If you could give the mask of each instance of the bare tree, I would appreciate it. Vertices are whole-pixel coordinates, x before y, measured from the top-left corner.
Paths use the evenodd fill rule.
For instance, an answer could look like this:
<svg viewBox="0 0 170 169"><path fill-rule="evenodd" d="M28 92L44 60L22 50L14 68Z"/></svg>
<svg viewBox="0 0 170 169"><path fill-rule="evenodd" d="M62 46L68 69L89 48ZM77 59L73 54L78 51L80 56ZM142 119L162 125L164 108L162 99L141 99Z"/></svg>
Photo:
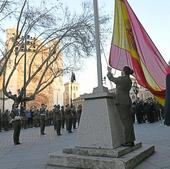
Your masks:
<svg viewBox="0 0 170 169"><path fill-rule="evenodd" d="M87 57L93 54L94 46L94 23L93 12L88 4L83 4L83 12L78 15L71 15L67 8L65 10L59 1L57 5L49 8L45 7L44 9L36 8L32 6L28 3L28 0L24 0L22 5L19 10L17 19L16 30L10 38L8 42L6 42L6 51L2 51L3 57L1 61L1 69L4 73L3 80L3 91L5 95L9 98L13 99L18 106L22 102L29 101L35 99L35 96L44 90L48 86L53 83L54 79L69 71L74 69L79 59L83 57ZM12 94L9 88L9 84L11 81L14 74L17 70L21 71L25 71L25 78L23 83L20 88L16 94ZM34 91L30 94L26 96L26 91L34 81ZM107 22L108 19L105 15L100 21L101 25ZM20 67L25 63L24 70ZM29 53L29 61L27 57Z"/></svg>
<svg viewBox="0 0 170 169"><path fill-rule="evenodd" d="M11 9L11 8L14 3L14 1L12 0L1 0L0 3L0 21L2 21L9 16L11 16L9 15L13 13L13 11Z"/></svg>
<svg viewBox="0 0 170 169"><path fill-rule="evenodd" d="M1 0L0 3L0 36L1 34L0 39L0 48L3 47L4 43L3 44L4 40L2 36L5 31L5 30L4 26L6 21L13 16L14 16L15 7L14 6L15 2L12 0ZM0 49L0 57L1 59L3 55L1 54L2 50L1 52L2 49ZM0 76L2 73L2 68L0 68Z"/></svg>

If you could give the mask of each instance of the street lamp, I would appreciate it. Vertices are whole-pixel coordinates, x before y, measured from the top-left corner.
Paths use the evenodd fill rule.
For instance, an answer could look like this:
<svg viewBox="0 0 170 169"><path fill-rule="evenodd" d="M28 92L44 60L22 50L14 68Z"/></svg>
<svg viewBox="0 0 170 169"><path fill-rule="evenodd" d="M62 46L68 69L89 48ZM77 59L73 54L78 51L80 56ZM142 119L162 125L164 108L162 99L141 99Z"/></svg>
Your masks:
<svg viewBox="0 0 170 169"><path fill-rule="evenodd" d="M133 81L132 89L136 96L136 99L139 92L139 88L136 81L134 83Z"/></svg>

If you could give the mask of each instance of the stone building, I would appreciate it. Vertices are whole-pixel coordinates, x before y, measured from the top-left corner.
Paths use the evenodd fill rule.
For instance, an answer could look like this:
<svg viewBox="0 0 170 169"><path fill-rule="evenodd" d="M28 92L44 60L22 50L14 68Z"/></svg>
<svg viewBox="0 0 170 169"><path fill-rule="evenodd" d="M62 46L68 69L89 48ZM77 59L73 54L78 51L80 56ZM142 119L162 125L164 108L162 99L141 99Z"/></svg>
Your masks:
<svg viewBox="0 0 170 169"><path fill-rule="evenodd" d="M65 89L64 94L64 105L68 105L67 104L71 105L71 101L73 104L73 100L74 100L79 97L80 97L80 87L79 83L75 82L71 83L72 82L67 82L69 83L65 83L64 86Z"/></svg>
<svg viewBox="0 0 170 169"><path fill-rule="evenodd" d="M34 37L27 35L27 37L24 44L22 44L16 45L11 57L7 65L7 70L6 75L8 76L10 72L13 67L17 52L19 52L18 56L20 56L24 53L25 54L26 52L26 72L24 69L24 56L23 58L17 67L11 78L8 89L10 91L14 94L17 93L17 90L20 89L24 82L24 76L26 73L26 78L28 78L29 71L28 73L30 63L36 51L37 47L41 42L42 41L38 40ZM27 108L29 108L33 106L39 107L42 103L47 104L48 108L52 109L54 104L63 104L63 93L64 89L63 76L61 75L62 76L56 78L52 84L47 87L40 93L36 96L35 100L28 102L27 103ZM49 48L45 46L42 50L38 51L37 57L34 59L34 63L32 68L31 71L35 71L39 64L46 58L49 53ZM13 40L15 36L16 29L12 28L13 29L8 29L6 32L6 50L10 49L12 44L13 44ZM34 92L37 82L41 75L37 74L32 80L28 87L26 92L27 96L28 96ZM11 109L11 106L13 102L10 98L5 101L5 109ZM57 63L56 63L58 67L62 68L63 64L62 59L62 55L57 59ZM48 71L46 76L44 77L48 79L48 78L51 74L50 73L52 72ZM2 92L2 85L1 86L1 95L3 95ZM2 84L2 82L2 77L0 80ZM26 37L22 37L20 38L24 38ZM2 98L1 101L2 103Z"/></svg>

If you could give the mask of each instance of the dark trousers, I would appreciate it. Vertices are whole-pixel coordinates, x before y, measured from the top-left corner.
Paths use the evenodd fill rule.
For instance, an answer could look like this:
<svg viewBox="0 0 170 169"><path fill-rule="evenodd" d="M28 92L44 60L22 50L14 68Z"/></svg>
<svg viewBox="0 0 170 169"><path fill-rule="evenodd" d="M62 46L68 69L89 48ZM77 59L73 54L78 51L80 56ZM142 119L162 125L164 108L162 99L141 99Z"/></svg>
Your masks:
<svg viewBox="0 0 170 169"><path fill-rule="evenodd" d="M4 122L4 130L7 131L9 130L9 123L6 119Z"/></svg>
<svg viewBox="0 0 170 169"><path fill-rule="evenodd" d="M76 123L77 119L75 118L73 118L72 121L73 125L73 129L76 129Z"/></svg>
<svg viewBox="0 0 170 169"><path fill-rule="evenodd" d="M45 117L41 117L40 122L40 132L43 136L45 129Z"/></svg>
<svg viewBox="0 0 170 169"><path fill-rule="evenodd" d="M65 127L65 118L62 118L61 122L62 128L63 130Z"/></svg>
<svg viewBox="0 0 170 169"><path fill-rule="evenodd" d="M57 120L56 123L56 127L57 135L61 135L61 120Z"/></svg>
<svg viewBox="0 0 170 169"><path fill-rule="evenodd" d="M19 143L19 139L21 127L21 120L17 120L13 122L13 126L14 130L13 137L14 144L18 144Z"/></svg>
<svg viewBox="0 0 170 169"><path fill-rule="evenodd" d="M28 118L28 127L32 127L33 125L33 118Z"/></svg>
<svg viewBox="0 0 170 169"><path fill-rule="evenodd" d="M72 129L72 116L70 119L70 117L66 119L66 128L68 132L73 132L71 131Z"/></svg>

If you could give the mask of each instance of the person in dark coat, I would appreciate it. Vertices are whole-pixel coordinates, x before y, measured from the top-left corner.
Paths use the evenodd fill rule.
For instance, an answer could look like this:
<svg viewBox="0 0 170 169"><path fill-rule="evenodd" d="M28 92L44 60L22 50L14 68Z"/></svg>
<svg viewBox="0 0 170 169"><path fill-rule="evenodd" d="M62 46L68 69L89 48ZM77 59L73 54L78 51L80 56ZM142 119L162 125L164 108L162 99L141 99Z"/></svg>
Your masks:
<svg viewBox="0 0 170 169"><path fill-rule="evenodd" d="M3 119L3 123L4 131L8 131L9 129L9 113L8 109L6 110L5 111L2 116Z"/></svg>
<svg viewBox="0 0 170 169"><path fill-rule="evenodd" d="M53 111L53 118L54 128L56 131L58 136L59 135L60 137L61 133L61 116L60 109L60 105L55 105Z"/></svg>
<svg viewBox="0 0 170 169"><path fill-rule="evenodd" d="M129 92L131 88L132 84L132 82L129 76L132 74L133 74L133 70L127 66L124 66L122 72L122 76L116 77L118 78L113 77L113 75L110 68L108 68L108 73L107 75L108 79L116 84L116 92L115 105L118 112L123 125L123 132L124 138L122 146L134 146L135 136L133 124L133 121L131 111L131 106L132 102L130 96L129 97Z"/></svg>
<svg viewBox="0 0 170 169"><path fill-rule="evenodd" d="M22 103L20 106L20 114L22 118L22 126L25 130L28 126L27 123L27 119L25 107Z"/></svg>
<svg viewBox="0 0 170 169"><path fill-rule="evenodd" d="M14 103L12 107L11 116L12 120L11 120L14 130L13 135L13 139L14 145L18 145L21 144L19 140L21 128L21 121L20 110L18 109L18 105Z"/></svg>
<svg viewBox="0 0 170 169"><path fill-rule="evenodd" d="M67 133L72 133L72 120L71 107L68 105L66 105L65 111L66 125L66 130L69 132Z"/></svg>
<svg viewBox="0 0 170 169"><path fill-rule="evenodd" d="M46 108L47 106L45 104L41 104L40 113L40 133L41 135L45 135L45 131L44 133L45 130L45 126L46 114Z"/></svg>
<svg viewBox="0 0 170 169"><path fill-rule="evenodd" d="M165 99L164 112L164 116L165 114L164 119L164 124L168 126L170 126L170 72L166 77L166 90Z"/></svg>
<svg viewBox="0 0 170 169"><path fill-rule="evenodd" d="M72 121L73 130L74 129L76 129L77 117L76 113L76 109L74 105L71 107Z"/></svg>
<svg viewBox="0 0 170 169"><path fill-rule="evenodd" d="M62 122L61 126L62 124L62 129L66 128L65 127L65 113L64 106L61 106L61 124Z"/></svg>
<svg viewBox="0 0 170 169"><path fill-rule="evenodd" d="M144 117L143 106L144 108L143 104L142 99L141 101L138 97L136 101L135 100L136 104L136 118L138 123L140 124L144 122Z"/></svg>
<svg viewBox="0 0 170 169"><path fill-rule="evenodd" d="M155 107L153 102L152 99L149 99L148 106L148 113L149 117L148 115L149 118L148 119L149 123L151 123L155 122L154 117Z"/></svg>

